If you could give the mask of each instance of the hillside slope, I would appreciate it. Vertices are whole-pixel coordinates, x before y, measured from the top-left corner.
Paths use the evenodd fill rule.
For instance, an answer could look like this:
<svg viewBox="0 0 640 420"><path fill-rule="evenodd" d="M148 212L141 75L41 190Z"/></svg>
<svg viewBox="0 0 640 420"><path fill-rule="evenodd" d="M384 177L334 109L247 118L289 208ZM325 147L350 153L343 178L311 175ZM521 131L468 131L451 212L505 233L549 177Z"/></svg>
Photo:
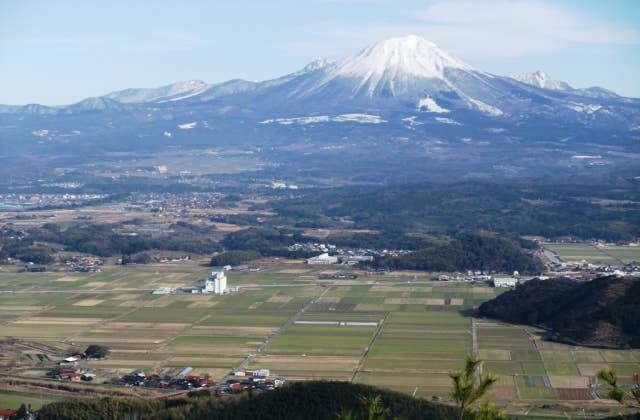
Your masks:
<svg viewBox="0 0 640 420"><path fill-rule="evenodd" d="M264 420L277 419L335 419L337 414L344 408L358 413L362 410L358 396L380 395L384 405L395 418L423 420L453 418L455 413L452 407L415 398L399 393L362 385L343 382L307 382L305 383L294 383L281 389L264 393L250 394L235 398L217 398L206 395L197 397L166 400L112 399L65 400L49 404L40 411L38 418L44 420L90 419L94 420L119 418L152 419L258 419Z"/></svg>
<svg viewBox="0 0 640 420"><path fill-rule="evenodd" d="M590 282L580 283L564 279L557 279L548 281L532 280L481 305L479 311L481 316L512 322L541 326L549 329L549 338L556 340L587 345L610 347L640 347L640 278L619 278L611 276L598 278Z"/></svg>

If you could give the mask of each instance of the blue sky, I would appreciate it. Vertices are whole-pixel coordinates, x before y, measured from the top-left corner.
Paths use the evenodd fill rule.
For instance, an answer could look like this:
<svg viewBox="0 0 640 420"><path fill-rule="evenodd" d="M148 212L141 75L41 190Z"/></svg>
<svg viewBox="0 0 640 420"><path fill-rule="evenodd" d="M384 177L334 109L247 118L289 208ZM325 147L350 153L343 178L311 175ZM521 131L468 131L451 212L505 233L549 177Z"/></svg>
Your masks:
<svg viewBox="0 0 640 420"><path fill-rule="evenodd" d="M577 87L598 85L628 96L640 97L640 0L568 0L564 1L520 0L406 1L363 0L177 1L58 1L0 0L0 103L11 104L40 103L64 104L130 87L152 87L189 79L200 79L211 83L236 78L260 80L276 77L296 70L317 57L338 58L355 53L369 44L388 37L415 34L425 37L473 66L497 74L542 70Z"/></svg>

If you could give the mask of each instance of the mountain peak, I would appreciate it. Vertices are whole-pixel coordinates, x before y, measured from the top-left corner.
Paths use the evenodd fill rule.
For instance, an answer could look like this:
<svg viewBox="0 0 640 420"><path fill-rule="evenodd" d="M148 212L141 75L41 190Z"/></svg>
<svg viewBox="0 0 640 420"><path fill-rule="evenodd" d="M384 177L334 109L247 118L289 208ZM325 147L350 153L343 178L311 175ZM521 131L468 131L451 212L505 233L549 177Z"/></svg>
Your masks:
<svg viewBox="0 0 640 420"><path fill-rule="evenodd" d="M335 62L324 57L321 58L318 58L314 60L305 66L302 70L302 72L308 72L318 70L318 69L326 67L334 63Z"/></svg>
<svg viewBox="0 0 640 420"><path fill-rule="evenodd" d="M408 95L415 89L416 83L426 83L447 84L446 77L447 70L473 71L472 67L442 50L434 43L414 35L391 38L380 41L366 48L356 55L343 59L330 66L326 67L326 74L323 80L315 86L314 90L322 89L333 81L341 79L348 79L355 84L350 96L358 96L363 94L369 97L378 96L396 97Z"/></svg>
<svg viewBox="0 0 640 420"><path fill-rule="evenodd" d="M435 43L414 35L392 38L380 41L365 49L355 56L344 60L338 64L337 73L346 76L376 76L380 77L384 74L391 77L406 76L414 76L426 78L435 78L442 79L445 68L451 68L471 70L470 66L439 48Z"/></svg>
<svg viewBox="0 0 640 420"><path fill-rule="evenodd" d="M535 72L527 73L522 73L511 75L509 77L516 80L526 84L541 88L555 90L566 90L571 89L571 86L565 82L559 81L554 80L550 75L545 72L540 70L536 70Z"/></svg>

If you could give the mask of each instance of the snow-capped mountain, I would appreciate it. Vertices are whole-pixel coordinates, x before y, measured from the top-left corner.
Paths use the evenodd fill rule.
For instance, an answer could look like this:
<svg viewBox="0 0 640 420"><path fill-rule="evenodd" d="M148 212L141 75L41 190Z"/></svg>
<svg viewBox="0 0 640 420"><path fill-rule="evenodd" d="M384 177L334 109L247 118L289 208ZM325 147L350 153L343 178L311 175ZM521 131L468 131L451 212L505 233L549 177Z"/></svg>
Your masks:
<svg viewBox="0 0 640 420"><path fill-rule="evenodd" d="M234 80L213 84L197 81L182 82L156 88L127 89L67 106L53 107L32 104L25 106L0 106L0 151L27 148L34 142L43 147L69 147L74 154L79 146L106 148L110 151L151 149L168 144L178 148L242 143L248 147L283 144L294 150L298 142L335 143L329 150L360 142L390 145L386 152L397 153L391 146L401 139L403 145L412 144L411 158L417 153L436 154L448 144L451 149L478 147L476 157L489 165L510 168L521 158L523 168L538 167L542 163L530 157L536 153L556 159L566 147L570 166L585 160L571 160L571 156L608 156L612 159L632 159L640 149L640 100L621 97L603 88L575 89L540 72L509 77L496 75L476 69L430 42L414 35L380 41L349 57L336 61L318 59L299 70L272 80L258 81Z"/></svg>
<svg viewBox="0 0 640 420"><path fill-rule="evenodd" d="M402 96L412 92L415 87L416 80L430 80L439 83L447 83L446 72L453 69L470 72L475 71L472 67L448 54L433 43L415 36L398 38L393 38L379 42L365 49L355 56L347 58L336 63L330 67L324 65L325 75L310 91L315 91L341 80L349 80L354 84L353 96L364 95L371 97L378 95Z"/></svg>
<svg viewBox="0 0 640 420"><path fill-rule="evenodd" d="M521 73L508 76L523 83L524 83L541 88L555 90L568 90L572 89L568 83L554 80L550 75L542 71L538 70L531 73Z"/></svg>
<svg viewBox="0 0 640 420"><path fill-rule="evenodd" d="M517 120L535 115L555 119L572 119L584 122L584 115L588 113L590 121L600 116L607 120L619 120L620 109L610 109L605 100L618 100L617 95L602 88L574 89L566 83L557 81L542 71L505 77L494 75L477 69L439 48L436 44L416 36L407 36L383 40L368 47L354 55L334 62L326 59L315 60L300 70L276 79L259 82L236 80L215 84L192 80L154 88L128 89L110 93L100 98L91 98L67 107L49 108L49 113L62 114L71 112L117 110L120 104L142 107L151 105L182 110L205 103L212 116L253 115L257 123L266 119L289 118L319 114L336 115L369 112L372 108L385 115L397 112L440 113L471 112L485 117ZM0 112L29 112L29 108L3 107ZM623 108L637 101L620 98ZM36 113L44 114L45 110L38 108ZM623 119L636 112L626 112ZM627 125L638 125L635 121Z"/></svg>

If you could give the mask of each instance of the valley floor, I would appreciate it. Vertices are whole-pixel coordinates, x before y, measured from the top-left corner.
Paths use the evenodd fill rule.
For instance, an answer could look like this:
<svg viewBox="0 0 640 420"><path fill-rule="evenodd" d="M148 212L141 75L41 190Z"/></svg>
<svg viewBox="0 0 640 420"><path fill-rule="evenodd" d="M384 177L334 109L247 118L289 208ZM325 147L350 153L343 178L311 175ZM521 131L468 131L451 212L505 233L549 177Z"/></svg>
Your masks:
<svg viewBox="0 0 640 420"><path fill-rule="evenodd" d="M82 362L82 367L98 374L92 384L72 384L85 390L96 386L95 396L117 388L95 385L138 369L151 373L173 374L192 366L194 375L208 374L217 382L241 365L248 369L265 368L290 380L335 379L379 386L430 399L449 401L450 373L461 368L466 354L472 353L484 360L483 370L497 374L501 378L489 396L510 412L537 417L571 415L600 416L617 412L618 406L599 397L593 378L598 369L615 367L623 383L631 382L631 376L640 370L640 350L606 350L576 347L544 341L537 330L470 317L471 309L501 292L484 284L433 282L427 273L401 271L368 277L364 271L352 270L357 280L319 280L318 275L338 272L333 266L314 267L290 260L271 260L261 271L228 272L229 286L240 290L224 296L198 295L155 295L150 292L159 287L193 286L202 282L209 269L200 261L130 266L108 266L100 273L86 274L61 272L15 273L9 266L0 271L0 347L0 406L14 407L21 400L34 404L74 394L44 387L51 384L44 374L72 348L84 349L90 344L104 345L112 349L108 359ZM364 324L330 325L329 322L360 322ZM326 324L302 323L298 321L322 321ZM28 384L10 379L31 380ZM148 396L161 391L147 390Z"/></svg>

